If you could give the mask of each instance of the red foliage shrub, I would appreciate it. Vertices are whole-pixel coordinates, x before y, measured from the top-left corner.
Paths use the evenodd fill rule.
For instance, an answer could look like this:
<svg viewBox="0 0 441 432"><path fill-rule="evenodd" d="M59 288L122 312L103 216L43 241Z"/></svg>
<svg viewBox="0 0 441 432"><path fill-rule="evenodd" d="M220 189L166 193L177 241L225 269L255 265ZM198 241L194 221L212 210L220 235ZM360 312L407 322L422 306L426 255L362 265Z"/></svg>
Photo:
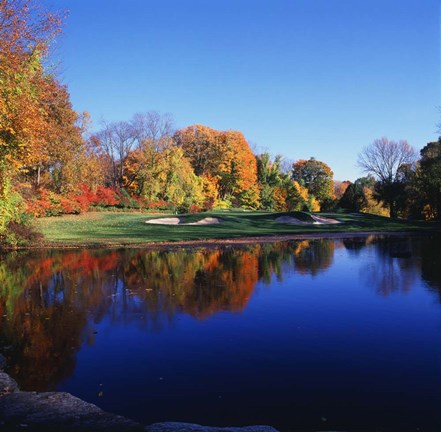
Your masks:
<svg viewBox="0 0 441 432"><path fill-rule="evenodd" d="M167 210L171 208L170 204L167 202L163 200L156 200L158 201L153 201L148 203L146 206L146 208L151 210L155 209L158 210Z"/></svg>
<svg viewBox="0 0 441 432"><path fill-rule="evenodd" d="M118 196L115 190L102 186L98 186L95 195L95 200L94 204L96 205L103 206L114 206L118 204L119 203Z"/></svg>
<svg viewBox="0 0 441 432"><path fill-rule="evenodd" d="M26 195L25 201L26 211L36 217L52 216L64 214L78 214L89 210L93 205L106 206L112 206L118 204L118 197L116 193L113 189L107 188L102 186L97 188L96 192L92 191L88 185L83 184L80 189L80 193L69 196L60 195L48 190L44 188L40 188L36 193Z"/></svg>
<svg viewBox="0 0 441 432"><path fill-rule="evenodd" d="M191 204L189 208L189 213L193 214L202 212L203 210L203 208L202 207L195 204Z"/></svg>

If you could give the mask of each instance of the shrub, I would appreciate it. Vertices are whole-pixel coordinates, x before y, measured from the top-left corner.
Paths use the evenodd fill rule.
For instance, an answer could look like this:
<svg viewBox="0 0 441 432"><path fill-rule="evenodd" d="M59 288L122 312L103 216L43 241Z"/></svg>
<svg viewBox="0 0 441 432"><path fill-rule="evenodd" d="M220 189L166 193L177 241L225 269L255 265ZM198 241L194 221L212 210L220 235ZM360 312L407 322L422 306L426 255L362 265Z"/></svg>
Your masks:
<svg viewBox="0 0 441 432"><path fill-rule="evenodd" d="M26 208L20 195L12 186L10 179L4 179L2 197L0 200L0 246L11 246L24 245L36 239L40 235L31 227L31 216L26 213Z"/></svg>
<svg viewBox="0 0 441 432"><path fill-rule="evenodd" d="M115 190L107 187L102 186L98 186L95 193L96 197L94 204L95 205L106 207L107 206L114 206L118 204L119 200L117 194Z"/></svg>

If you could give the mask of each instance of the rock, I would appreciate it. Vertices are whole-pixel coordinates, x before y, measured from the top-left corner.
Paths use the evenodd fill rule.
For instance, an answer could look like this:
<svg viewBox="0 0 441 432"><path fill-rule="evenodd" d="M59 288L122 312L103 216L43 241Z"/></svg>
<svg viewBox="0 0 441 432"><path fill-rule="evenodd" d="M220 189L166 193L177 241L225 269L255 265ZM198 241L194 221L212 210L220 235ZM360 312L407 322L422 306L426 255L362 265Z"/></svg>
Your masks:
<svg viewBox="0 0 441 432"><path fill-rule="evenodd" d="M0 353L0 371L1 371L5 368L6 364L6 360L4 356Z"/></svg>
<svg viewBox="0 0 441 432"><path fill-rule="evenodd" d="M34 392L17 392L0 397L0 419L2 419L1 430L14 430L18 429L30 431L103 431L110 432L143 431L143 426L124 417L104 412L96 406L73 396L69 393L57 392L38 393Z"/></svg>
<svg viewBox="0 0 441 432"><path fill-rule="evenodd" d="M7 394L13 393L18 391L18 386L15 380L13 379L7 374L3 372L0 372L0 396Z"/></svg>
<svg viewBox="0 0 441 432"><path fill-rule="evenodd" d="M161 423L155 423L145 428L145 432L279 432L271 426L260 425L241 427L215 427L205 426L194 424L189 423L169 422L165 422Z"/></svg>

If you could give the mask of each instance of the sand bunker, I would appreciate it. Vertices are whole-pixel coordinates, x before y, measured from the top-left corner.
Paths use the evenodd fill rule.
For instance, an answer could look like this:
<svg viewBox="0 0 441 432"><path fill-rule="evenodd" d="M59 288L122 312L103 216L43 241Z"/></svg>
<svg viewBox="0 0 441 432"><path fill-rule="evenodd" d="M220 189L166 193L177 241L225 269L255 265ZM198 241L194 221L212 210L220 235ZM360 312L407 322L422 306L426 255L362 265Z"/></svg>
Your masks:
<svg viewBox="0 0 441 432"><path fill-rule="evenodd" d="M205 225L218 224L222 222L220 219L212 217L207 217L196 222L186 223L182 222L180 218L175 217L173 218L163 218L148 220L144 223L150 224L171 225Z"/></svg>
<svg viewBox="0 0 441 432"><path fill-rule="evenodd" d="M335 219L328 218L320 216L313 215L309 215L316 221L313 223L318 224L339 224L342 222Z"/></svg>
<svg viewBox="0 0 441 432"><path fill-rule="evenodd" d="M293 217L287 216L282 216L275 219L275 221L279 223L296 224L300 225L321 224L319 225L328 224L337 224L341 223L341 222L334 219L326 218L321 216L311 215L310 215L314 222L311 222L303 221L299 219Z"/></svg>
<svg viewBox="0 0 441 432"><path fill-rule="evenodd" d="M302 225L307 224L311 224L311 222L306 222L296 218L288 216L282 216L275 219L275 221L279 223L296 224Z"/></svg>

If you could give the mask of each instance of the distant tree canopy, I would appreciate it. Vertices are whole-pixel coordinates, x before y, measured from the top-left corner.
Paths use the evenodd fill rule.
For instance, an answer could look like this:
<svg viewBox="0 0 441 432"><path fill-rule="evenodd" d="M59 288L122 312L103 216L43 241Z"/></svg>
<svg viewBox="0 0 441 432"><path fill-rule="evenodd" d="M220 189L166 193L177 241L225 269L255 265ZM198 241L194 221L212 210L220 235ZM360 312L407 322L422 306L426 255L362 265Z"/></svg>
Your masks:
<svg viewBox="0 0 441 432"><path fill-rule="evenodd" d="M295 162L292 167L292 179L296 181L307 189L309 193L315 197L320 203L324 203L328 199L334 199L334 192L333 173L330 167L325 163L315 159L316 158L311 158L308 160L299 160Z"/></svg>
<svg viewBox="0 0 441 432"><path fill-rule="evenodd" d="M184 155L188 158L196 175L203 177L205 183L209 183L217 189L218 196L224 201L236 200L239 205L256 209L259 205L259 192L257 186L257 169L256 160L245 138L241 132L233 131L220 131L201 125L196 124L177 131L173 137L175 145L181 147Z"/></svg>
<svg viewBox="0 0 441 432"><path fill-rule="evenodd" d="M398 142L389 140L385 137L376 140L371 144L363 149L358 158L358 164L365 172L374 176L377 181L375 189L378 196L386 205L389 209L391 217L397 217L398 215L405 191L406 179L410 169L412 170L416 159L415 150L404 140Z"/></svg>
<svg viewBox="0 0 441 432"><path fill-rule="evenodd" d="M389 214L388 210L384 208L382 202L375 194L375 186L376 182L373 176L358 178L355 182L348 185L339 201L339 206L352 212L362 212L388 216Z"/></svg>
<svg viewBox="0 0 441 432"><path fill-rule="evenodd" d="M417 171L417 175L416 179L417 185L417 189L422 192L423 207L423 211L428 217L439 220L441 217L441 137L438 141L428 143L420 152L421 157Z"/></svg>
<svg viewBox="0 0 441 432"><path fill-rule="evenodd" d="M90 115L73 111L67 88L46 67L51 43L61 31L64 16L45 9L35 0L0 0L0 244L6 241L17 244L29 215L46 216L80 212L100 206L118 206L124 208L157 209L181 212L237 207L277 211L305 210L314 211L332 209L338 204L349 210L370 212L392 216L441 219L441 139L427 144L420 152L421 159L417 162L415 151L406 141L390 141L386 138L377 139L359 153L358 164L368 176L358 179L353 183L334 181L332 169L325 163L314 158L292 162L280 155L273 157L267 152L254 154L242 132L230 130L222 131L198 124L176 129L171 115L150 111L136 114L128 121L102 122L100 130L90 133Z"/></svg>
<svg viewBox="0 0 441 432"><path fill-rule="evenodd" d="M61 123L57 121L62 115L62 107L68 108L64 90L54 78L46 73L43 66L43 60L48 52L50 40L61 30L61 18L48 12L36 16L33 12L34 4L27 0L2 0L0 4L0 126L0 161L3 173L6 168L15 168L30 164L34 154L39 154L54 134L54 130ZM0 195L3 190L3 182L0 177Z"/></svg>

